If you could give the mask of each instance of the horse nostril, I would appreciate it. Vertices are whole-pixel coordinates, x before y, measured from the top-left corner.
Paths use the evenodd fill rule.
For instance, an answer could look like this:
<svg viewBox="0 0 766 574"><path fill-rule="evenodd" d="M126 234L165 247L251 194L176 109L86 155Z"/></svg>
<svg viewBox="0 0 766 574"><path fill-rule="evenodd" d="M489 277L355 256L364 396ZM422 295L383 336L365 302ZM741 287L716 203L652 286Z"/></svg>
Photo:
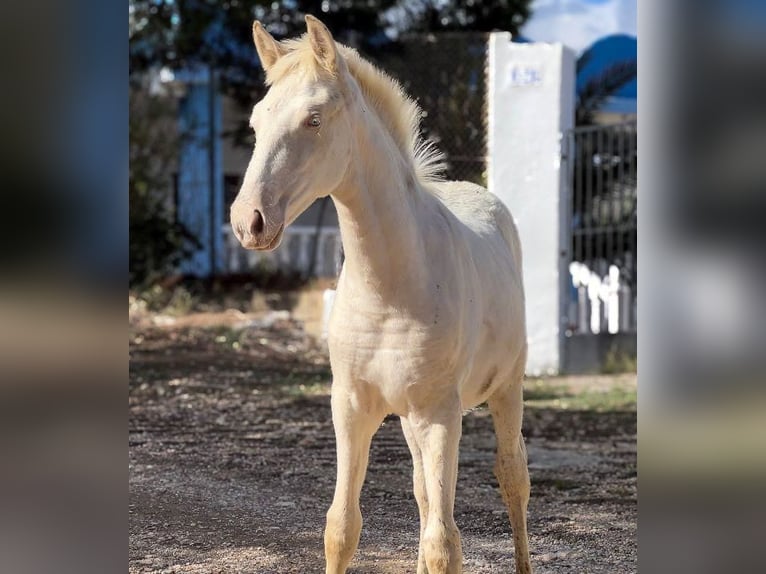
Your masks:
<svg viewBox="0 0 766 574"><path fill-rule="evenodd" d="M264 229L264 220L262 215L259 210L255 210L253 219L250 230L252 235L255 236L259 235Z"/></svg>

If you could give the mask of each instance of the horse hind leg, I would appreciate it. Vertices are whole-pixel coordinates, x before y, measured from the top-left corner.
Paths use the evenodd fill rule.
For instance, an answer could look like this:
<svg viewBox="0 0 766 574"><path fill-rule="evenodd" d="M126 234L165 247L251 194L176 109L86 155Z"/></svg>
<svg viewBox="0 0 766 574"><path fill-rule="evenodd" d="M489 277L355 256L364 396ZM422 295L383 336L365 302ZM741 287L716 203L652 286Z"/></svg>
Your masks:
<svg viewBox="0 0 766 574"><path fill-rule="evenodd" d="M497 438L497 449L495 471L502 497L507 507L511 524L515 552L516 574L531 574L526 518L530 489L526 450L521 430L523 406L521 377L510 384L497 390L488 400Z"/></svg>

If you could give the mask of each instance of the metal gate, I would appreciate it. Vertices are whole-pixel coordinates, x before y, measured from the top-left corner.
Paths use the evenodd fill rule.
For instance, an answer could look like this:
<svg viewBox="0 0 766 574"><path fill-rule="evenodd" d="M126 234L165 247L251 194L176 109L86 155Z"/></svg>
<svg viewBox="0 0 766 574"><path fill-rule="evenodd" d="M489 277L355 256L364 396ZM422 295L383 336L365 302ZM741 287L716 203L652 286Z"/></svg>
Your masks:
<svg viewBox="0 0 766 574"><path fill-rule="evenodd" d="M568 165L570 216L570 253L567 315L565 319L567 336L628 333L636 334L637 278L636 255L637 231L637 128L636 121L614 125L581 127L565 132L564 150Z"/></svg>

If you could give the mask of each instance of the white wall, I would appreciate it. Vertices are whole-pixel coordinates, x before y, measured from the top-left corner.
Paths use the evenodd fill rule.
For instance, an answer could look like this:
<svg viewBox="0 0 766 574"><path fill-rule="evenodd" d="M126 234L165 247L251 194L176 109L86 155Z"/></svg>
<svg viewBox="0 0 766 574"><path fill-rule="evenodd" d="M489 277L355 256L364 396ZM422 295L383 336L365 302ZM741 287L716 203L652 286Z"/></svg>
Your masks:
<svg viewBox="0 0 766 574"><path fill-rule="evenodd" d="M519 228L524 256L524 276L527 306L527 331L529 344L528 375L556 374L562 366L564 301L562 290L569 278L567 269L569 244L568 229L569 207L561 155L561 133L573 126L575 67L574 53L559 44L514 44L509 33L493 33L490 38L489 57L489 120L488 139L489 169L488 186L511 210Z"/></svg>

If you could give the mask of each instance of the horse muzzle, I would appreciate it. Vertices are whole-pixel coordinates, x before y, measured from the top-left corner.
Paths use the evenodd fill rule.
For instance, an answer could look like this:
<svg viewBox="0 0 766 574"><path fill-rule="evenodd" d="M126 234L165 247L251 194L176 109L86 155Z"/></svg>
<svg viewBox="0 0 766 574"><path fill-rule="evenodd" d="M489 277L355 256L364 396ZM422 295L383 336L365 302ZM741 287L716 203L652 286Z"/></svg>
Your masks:
<svg viewBox="0 0 766 574"><path fill-rule="evenodd" d="M260 209L252 209L245 213L232 211L232 228L242 247L249 250L268 251L272 250L279 246L283 237L285 224L283 215L278 217L274 214L264 214Z"/></svg>

